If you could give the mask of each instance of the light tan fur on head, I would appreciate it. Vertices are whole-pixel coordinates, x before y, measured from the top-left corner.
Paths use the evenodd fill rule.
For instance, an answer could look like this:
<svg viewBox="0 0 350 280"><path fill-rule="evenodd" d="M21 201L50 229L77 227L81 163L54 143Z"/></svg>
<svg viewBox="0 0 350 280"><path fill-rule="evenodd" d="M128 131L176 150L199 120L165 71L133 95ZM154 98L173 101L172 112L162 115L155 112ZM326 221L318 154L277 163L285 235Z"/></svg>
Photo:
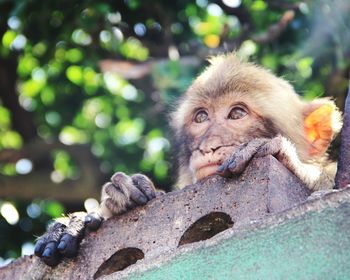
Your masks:
<svg viewBox="0 0 350 280"><path fill-rule="evenodd" d="M177 134L181 134L191 121L192 115L196 108L201 107L205 104L215 103L218 98L226 95L233 100L235 98L244 100L262 118L270 121L276 131L283 136L287 138L295 145L298 155L302 161L308 161L321 160L324 156L326 151L323 147L327 148L331 139L339 132L341 125L340 113L335 106L332 100L324 98L309 102L302 100L289 83L283 79L277 77L265 69L254 64L242 62L235 54L228 54L214 57L209 60L210 64L206 69L193 83L179 102L176 110L172 115L172 124L174 129ZM330 135L325 144L323 143L319 153L310 153L310 146L314 145L309 139L306 134L304 120L307 115L319 107L327 104L332 111ZM184 172L181 176L186 177L190 176L186 171L186 167L182 166L179 172Z"/></svg>

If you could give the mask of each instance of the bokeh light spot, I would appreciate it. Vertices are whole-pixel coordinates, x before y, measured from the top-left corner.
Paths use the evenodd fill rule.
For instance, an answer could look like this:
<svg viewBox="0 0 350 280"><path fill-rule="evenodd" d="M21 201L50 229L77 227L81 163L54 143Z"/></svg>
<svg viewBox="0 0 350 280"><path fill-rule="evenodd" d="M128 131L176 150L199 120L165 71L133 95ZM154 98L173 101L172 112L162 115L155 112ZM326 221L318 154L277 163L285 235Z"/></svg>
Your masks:
<svg viewBox="0 0 350 280"><path fill-rule="evenodd" d="M19 214L17 210L12 203L6 202L4 203L3 203L0 209L1 214L10 225L16 225L19 220Z"/></svg>
<svg viewBox="0 0 350 280"><path fill-rule="evenodd" d="M31 161L28 159L20 159L16 164L15 166L16 170L17 173L22 174L27 174L31 172L33 168L33 166L32 161Z"/></svg>
<svg viewBox="0 0 350 280"><path fill-rule="evenodd" d="M89 198L84 201L84 208L85 208L87 212L91 212L95 209L98 208L99 204L99 203L96 199L92 198Z"/></svg>

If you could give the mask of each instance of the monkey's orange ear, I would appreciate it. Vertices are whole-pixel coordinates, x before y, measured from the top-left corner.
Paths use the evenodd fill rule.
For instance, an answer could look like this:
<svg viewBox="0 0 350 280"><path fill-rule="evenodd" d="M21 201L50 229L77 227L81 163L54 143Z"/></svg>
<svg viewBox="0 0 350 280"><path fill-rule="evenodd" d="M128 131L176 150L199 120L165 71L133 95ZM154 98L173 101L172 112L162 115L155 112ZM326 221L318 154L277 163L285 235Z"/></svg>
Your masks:
<svg viewBox="0 0 350 280"><path fill-rule="evenodd" d="M338 113L336 108L332 102L331 103L321 104L312 104L305 116L304 121L304 129L306 138L310 144L309 152L310 156L314 156L323 155L327 150L329 145L333 138L335 132L333 127L334 127L333 121L335 120L334 115Z"/></svg>

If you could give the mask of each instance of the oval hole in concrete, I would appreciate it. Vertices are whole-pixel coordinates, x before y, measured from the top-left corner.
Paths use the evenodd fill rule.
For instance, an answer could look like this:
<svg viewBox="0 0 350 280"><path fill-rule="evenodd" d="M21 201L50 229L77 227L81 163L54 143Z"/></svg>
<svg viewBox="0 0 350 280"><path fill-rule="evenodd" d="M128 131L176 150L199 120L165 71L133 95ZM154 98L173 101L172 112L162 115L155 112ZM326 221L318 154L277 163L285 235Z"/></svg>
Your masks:
<svg viewBox="0 0 350 280"><path fill-rule="evenodd" d="M199 219L188 228L181 238L178 247L183 245L200 241L208 239L225 230L232 227L234 223L233 222L230 216L225 213L221 212L212 212L204 216Z"/></svg>
<svg viewBox="0 0 350 280"><path fill-rule="evenodd" d="M139 260L144 258L144 254L141 250L137 248L133 248L129 247L130 248L126 248L119 250L103 263L102 264L92 278L96 279L102 276L109 275L117 271L120 271L131 265L135 263Z"/></svg>

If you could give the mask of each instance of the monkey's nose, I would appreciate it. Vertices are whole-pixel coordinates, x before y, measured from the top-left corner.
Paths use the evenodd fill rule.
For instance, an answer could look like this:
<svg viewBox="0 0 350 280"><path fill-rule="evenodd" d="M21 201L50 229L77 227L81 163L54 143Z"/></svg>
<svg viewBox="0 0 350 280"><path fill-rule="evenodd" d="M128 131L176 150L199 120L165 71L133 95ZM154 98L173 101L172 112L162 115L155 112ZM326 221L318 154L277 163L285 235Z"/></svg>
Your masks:
<svg viewBox="0 0 350 280"><path fill-rule="evenodd" d="M210 149L211 149L213 153L217 150L221 148L223 146L219 146L215 147L211 147Z"/></svg>
<svg viewBox="0 0 350 280"><path fill-rule="evenodd" d="M220 146L210 146L206 147L201 147L199 148L200 152L204 155L204 154L213 153L222 147Z"/></svg>

